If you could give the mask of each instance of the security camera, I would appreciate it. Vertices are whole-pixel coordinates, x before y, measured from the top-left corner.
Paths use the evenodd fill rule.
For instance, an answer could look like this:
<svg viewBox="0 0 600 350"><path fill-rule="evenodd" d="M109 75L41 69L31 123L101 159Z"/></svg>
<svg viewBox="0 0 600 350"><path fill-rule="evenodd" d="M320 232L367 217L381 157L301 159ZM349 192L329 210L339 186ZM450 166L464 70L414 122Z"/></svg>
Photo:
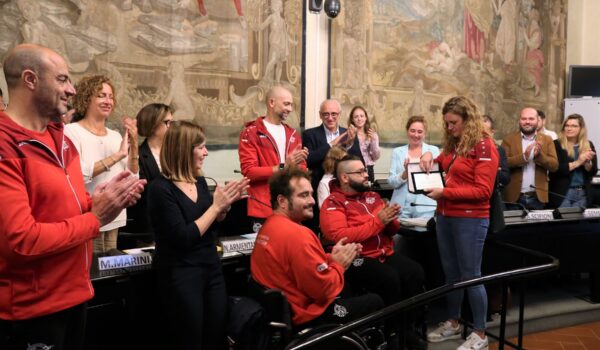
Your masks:
<svg viewBox="0 0 600 350"><path fill-rule="evenodd" d="M341 8L340 0L325 0L324 6L324 10L328 17L332 18L332 19L337 17L340 12Z"/></svg>
<svg viewBox="0 0 600 350"><path fill-rule="evenodd" d="M308 0L309 6L309 10L311 13L318 14L322 9L322 4L323 6L322 0Z"/></svg>

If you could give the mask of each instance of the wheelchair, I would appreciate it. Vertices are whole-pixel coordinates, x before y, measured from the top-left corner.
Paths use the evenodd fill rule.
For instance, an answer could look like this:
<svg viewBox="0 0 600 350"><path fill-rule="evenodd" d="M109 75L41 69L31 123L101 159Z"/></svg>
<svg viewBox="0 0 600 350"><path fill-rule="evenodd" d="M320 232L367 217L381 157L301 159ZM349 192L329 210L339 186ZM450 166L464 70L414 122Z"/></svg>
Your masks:
<svg viewBox="0 0 600 350"><path fill-rule="evenodd" d="M268 350L281 350L288 349L307 340L312 339L339 326L339 324L326 324L315 327L299 328L293 326L292 321L292 313L286 296L282 291L275 289L268 289L262 286L251 277L249 277L248 290L250 297L256 301L264 308L269 334ZM376 350L383 350L387 348L387 345L384 334L381 328L373 326L359 331L351 332L336 339L333 339L316 345L310 349L319 349Z"/></svg>

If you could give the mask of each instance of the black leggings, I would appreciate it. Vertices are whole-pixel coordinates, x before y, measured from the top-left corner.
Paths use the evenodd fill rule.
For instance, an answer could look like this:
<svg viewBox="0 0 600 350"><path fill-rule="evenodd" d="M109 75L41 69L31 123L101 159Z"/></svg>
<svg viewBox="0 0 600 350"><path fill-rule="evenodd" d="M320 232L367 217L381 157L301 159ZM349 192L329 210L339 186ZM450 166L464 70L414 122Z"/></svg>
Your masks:
<svg viewBox="0 0 600 350"><path fill-rule="evenodd" d="M87 310L87 303L83 303L65 310L51 314L31 319L15 321L0 320L0 349L5 350L20 350L27 349L35 344L40 344L36 349L41 349L43 345L54 350L78 350L83 349Z"/></svg>

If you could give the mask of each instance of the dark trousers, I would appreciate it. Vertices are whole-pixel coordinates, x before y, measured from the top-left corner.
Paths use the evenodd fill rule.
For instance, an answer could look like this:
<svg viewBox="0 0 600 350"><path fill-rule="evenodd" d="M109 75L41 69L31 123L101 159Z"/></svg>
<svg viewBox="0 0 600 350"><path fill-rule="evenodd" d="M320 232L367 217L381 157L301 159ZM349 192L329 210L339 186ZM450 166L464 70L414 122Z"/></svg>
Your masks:
<svg viewBox="0 0 600 350"><path fill-rule="evenodd" d="M200 349L209 350L222 348L225 340L225 334L227 311L227 296L224 278L220 263L217 259L216 263L196 266L160 267L158 271L158 281L161 300L167 316L170 331L168 336L172 349Z"/></svg>
<svg viewBox="0 0 600 350"><path fill-rule="evenodd" d="M302 326L310 326L312 327L324 324L343 324L367 315L384 307L384 303L382 299L379 295L372 293L369 293L358 296L352 297L337 297L321 315Z"/></svg>
<svg viewBox="0 0 600 350"><path fill-rule="evenodd" d="M375 293L381 296L386 306L391 305L405 299L423 292L424 288L425 274L423 269L420 264L409 258L400 254L396 253L386 258L382 263L379 259L362 257L355 259L347 270L345 274L346 281L350 284L355 291L363 289L369 292ZM416 312L409 312L407 315L407 321L411 324L416 321Z"/></svg>
<svg viewBox="0 0 600 350"><path fill-rule="evenodd" d="M65 310L51 314L31 319L15 321L0 320L0 349L5 350L11 350L40 349L45 348L55 350L78 350L83 349L87 310L87 303L83 303Z"/></svg>

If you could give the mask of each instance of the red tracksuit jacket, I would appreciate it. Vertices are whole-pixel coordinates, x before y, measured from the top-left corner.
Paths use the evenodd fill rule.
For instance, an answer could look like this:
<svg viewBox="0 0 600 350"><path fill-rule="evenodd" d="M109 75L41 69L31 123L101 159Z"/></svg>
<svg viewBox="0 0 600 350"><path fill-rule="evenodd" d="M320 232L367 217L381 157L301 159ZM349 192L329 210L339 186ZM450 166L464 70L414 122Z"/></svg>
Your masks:
<svg viewBox="0 0 600 350"><path fill-rule="evenodd" d="M90 279L91 249L91 239L99 234L99 221L90 211L91 201L84 185L78 153L71 141L63 135L63 123L49 123L48 131L54 141L57 153L43 143L35 132L26 130L14 122L5 114L0 111L0 208L0 297L0 320L22 320L54 313L74 306L91 299L94 294Z"/></svg>

